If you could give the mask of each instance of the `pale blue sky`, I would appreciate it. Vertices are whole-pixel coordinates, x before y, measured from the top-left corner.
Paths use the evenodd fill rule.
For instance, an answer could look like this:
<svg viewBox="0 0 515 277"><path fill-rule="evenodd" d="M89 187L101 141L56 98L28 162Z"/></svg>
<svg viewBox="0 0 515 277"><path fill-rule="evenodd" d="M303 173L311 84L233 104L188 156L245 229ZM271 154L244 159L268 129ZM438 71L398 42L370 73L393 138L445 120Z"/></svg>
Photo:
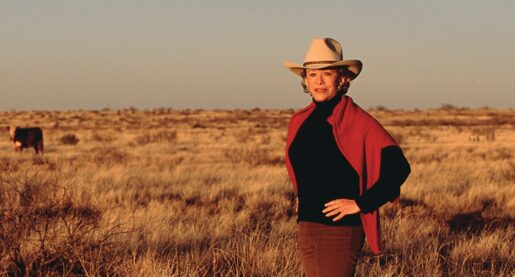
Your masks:
<svg viewBox="0 0 515 277"><path fill-rule="evenodd" d="M0 110L32 110L124 108L128 107L145 108L169 107L176 108L299 108L309 103L310 98L302 92L299 79L282 66L286 60L302 63L312 37L332 37L343 43L344 58L363 60L363 73L353 82L349 94L363 107L382 105L393 108L417 108L438 107L443 104L474 107L515 107L515 1L416 1L278 1L211 1L47 0L0 0Z"/></svg>

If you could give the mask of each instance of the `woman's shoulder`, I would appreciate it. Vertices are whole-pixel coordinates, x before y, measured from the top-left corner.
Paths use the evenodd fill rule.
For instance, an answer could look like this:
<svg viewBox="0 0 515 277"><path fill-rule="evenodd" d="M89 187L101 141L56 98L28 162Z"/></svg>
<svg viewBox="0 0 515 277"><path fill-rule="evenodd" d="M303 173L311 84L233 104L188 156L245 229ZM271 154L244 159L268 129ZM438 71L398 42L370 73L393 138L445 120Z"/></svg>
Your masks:
<svg viewBox="0 0 515 277"><path fill-rule="evenodd" d="M290 119L290 126L293 122L294 123L299 120L301 120L315 108L315 104L312 102L307 106L294 112Z"/></svg>
<svg viewBox="0 0 515 277"><path fill-rule="evenodd" d="M381 123L374 117L363 108L355 102L351 99L353 98L348 97L350 106L349 104L349 113L347 114L351 114L353 118L353 121L357 121L362 125L360 126L367 127L364 129L370 129L383 128Z"/></svg>
<svg viewBox="0 0 515 277"><path fill-rule="evenodd" d="M369 113L364 109L350 99L349 111L347 115L351 115L351 124L355 127L352 131L360 133L367 139L378 140L383 140L391 141L391 136L387 130L384 127L381 122Z"/></svg>
<svg viewBox="0 0 515 277"><path fill-rule="evenodd" d="M314 109L315 104L313 103L306 107L299 110L295 112L294 113L291 117L288 126L288 136L289 136L294 133L299 128L309 115Z"/></svg>
<svg viewBox="0 0 515 277"><path fill-rule="evenodd" d="M296 117L315 108L315 104L316 103L312 102L310 104L305 107L295 111L292 116L292 118Z"/></svg>

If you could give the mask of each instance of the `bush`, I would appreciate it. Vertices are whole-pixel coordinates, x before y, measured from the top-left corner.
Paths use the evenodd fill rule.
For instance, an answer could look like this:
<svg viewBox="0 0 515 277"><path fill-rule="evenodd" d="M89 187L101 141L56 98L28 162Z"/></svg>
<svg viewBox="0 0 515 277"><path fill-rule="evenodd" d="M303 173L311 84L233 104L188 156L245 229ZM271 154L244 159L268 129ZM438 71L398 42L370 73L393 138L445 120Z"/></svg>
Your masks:
<svg viewBox="0 0 515 277"><path fill-rule="evenodd" d="M236 164L242 163L247 164L253 166L268 165L275 166L283 165L285 161L283 155L278 156L272 153L271 148L261 147L247 147L243 148L230 148L225 151L225 156L229 162Z"/></svg>
<svg viewBox="0 0 515 277"><path fill-rule="evenodd" d="M63 136L62 135L61 140L60 138L62 144L67 145L76 145L79 141L79 140L76 135L72 134L68 134Z"/></svg>
<svg viewBox="0 0 515 277"><path fill-rule="evenodd" d="M146 133L146 134L141 135L136 138L136 143L139 145L143 146L150 143L163 142L175 142L177 138L177 131L173 130L172 131L168 131L164 130L166 131L161 131L157 133L151 134Z"/></svg>
<svg viewBox="0 0 515 277"><path fill-rule="evenodd" d="M453 105L448 103L445 103L440 106L439 110L448 111L456 110L459 108Z"/></svg>
<svg viewBox="0 0 515 277"><path fill-rule="evenodd" d="M11 177L1 174L0 182L0 272L9 276L27 276L80 275L110 275L122 260L116 254L117 250L113 240L117 233L118 226L106 229L100 228L103 211L88 203L77 203L66 189L60 186L53 180L45 180L36 175L22 179Z"/></svg>
<svg viewBox="0 0 515 277"><path fill-rule="evenodd" d="M110 147L101 147L97 148L93 148L90 155L91 159L95 164L100 165L111 166L117 164L124 164L128 162L130 158L130 154L118 148Z"/></svg>
<svg viewBox="0 0 515 277"><path fill-rule="evenodd" d="M488 141L492 142L496 140L496 134L495 136L496 131L496 127L488 126L486 127L481 127L473 128L471 131L471 136L468 140L475 141L480 141L485 138L487 142Z"/></svg>
<svg viewBox="0 0 515 277"><path fill-rule="evenodd" d="M407 137L406 136L404 133L396 132L390 132L391 135L399 145L402 145L405 141Z"/></svg>

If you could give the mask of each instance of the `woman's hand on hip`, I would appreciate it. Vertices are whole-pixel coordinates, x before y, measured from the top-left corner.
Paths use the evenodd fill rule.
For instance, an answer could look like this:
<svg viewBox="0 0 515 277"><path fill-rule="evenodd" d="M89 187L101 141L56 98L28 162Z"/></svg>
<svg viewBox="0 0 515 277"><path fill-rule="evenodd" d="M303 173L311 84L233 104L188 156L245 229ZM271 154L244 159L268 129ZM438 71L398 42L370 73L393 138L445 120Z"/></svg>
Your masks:
<svg viewBox="0 0 515 277"><path fill-rule="evenodd" d="M347 215L359 213L361 211L359 207L354 200L348 199L335 199L335 200L328 202L323 206L327 207L322 211L327 217L331 217L336 215L338 215L331 220L337 221Z"/></svg>

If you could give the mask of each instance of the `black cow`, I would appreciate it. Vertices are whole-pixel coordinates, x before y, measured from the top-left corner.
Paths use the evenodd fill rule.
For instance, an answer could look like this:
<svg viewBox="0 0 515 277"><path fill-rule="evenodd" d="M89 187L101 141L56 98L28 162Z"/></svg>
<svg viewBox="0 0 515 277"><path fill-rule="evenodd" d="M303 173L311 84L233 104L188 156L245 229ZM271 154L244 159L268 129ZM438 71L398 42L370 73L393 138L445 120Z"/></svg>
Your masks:
<svg viewBox="0 0 515 277"><path fill-rule="evenodd" d="M28 148L33 147L37 155L39 153L43 154L44 150L43 141L43 133L40 127L26 128L22 128L12 126L8 127L10 138L10 140L15 151L19 151L21 152L24 148Z"/></svg>

